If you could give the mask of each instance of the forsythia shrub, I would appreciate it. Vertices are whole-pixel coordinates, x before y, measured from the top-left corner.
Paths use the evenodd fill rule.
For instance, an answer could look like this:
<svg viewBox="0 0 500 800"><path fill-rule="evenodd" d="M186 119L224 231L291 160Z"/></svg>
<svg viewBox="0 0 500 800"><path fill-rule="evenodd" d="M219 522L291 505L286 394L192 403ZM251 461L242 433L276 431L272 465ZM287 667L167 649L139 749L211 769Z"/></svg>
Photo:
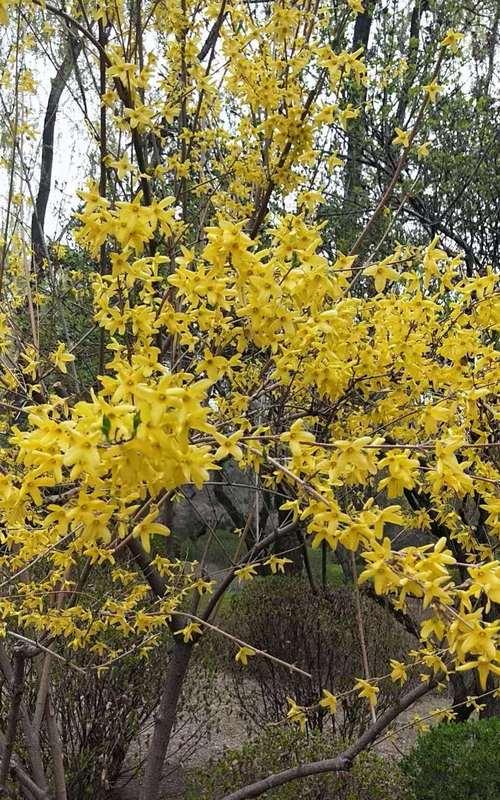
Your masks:
<svg viewBox="0 0 500 800"><path fill-rule="evenodd" d="M349 254L325 239L320 207L339 167L348 163L345 133L364 110L348 100L362 95L372 79L361 47L351 48L345 35L365 9L361 2L162 0L67 2L0 0L2 64L0 87L5 124L0 141L8 177L0 245L0 445L0 662L9 706L8 725L1 733L0 782L21 784L29 797L45 798L54 785L64 797L64 760L50 698L58 689L53 660L79 673L98 674L137 651L162 671L161 636L168 626L173 643L140 791L141 800L155 800L192 648L201 645L225 589L265 571L284 571L291 560L284 534L298 531L312 549L345 547L362 566L357 577L404 614L410 603L422 610L419 643L391 659L385 673L373 675L366 665L338 698L324 686L306 707L289 698L288 720L302 728L320 708L333 717L353 694L364 701L374 722L382 684L401 687L417 669L422 692L458 671L471 671L477 680L474 696L497 700L500 569L497 552L500 530L498 410L499 279L491 266L475 274L437 235L422 247L394 240L389 219L377 242L370 237L410 192L398 180L416 181L423 147L427 149L426 115L440 93L439 79L464 36L454 29L437 31L433 62L422 76L405 129L384 119L393 172ZM26 236L25 209L33 203L30 180L42 96L30 65L51 50L34 35L39 32L75 59L83 47L88 77L75 68L83 135L91 152L73 237L91 269L91 302L83 280L81 312L92 303L86 330L73 342L60 304L51 305L64 283L47 247L41 264ZM264 537L250 508L233 564L222 577L203 565L169 555L169 510L187 484L201 490L229 456L252 478L256 498L279 497L279 523ZM233 634L230 654L241 664L273 656ZM422 530L426 543L397 549L388 535L388 525ZM57 343L39 334L45 306L61 309ZM99 371L85 380L85 341L99 337ZM15 756L18 724L26 743L27 759ZM35 704L21 704L27 674ZM50 739L50 759L42 757L41 732ZM106 590L95 592L96 565Z"/></svg>

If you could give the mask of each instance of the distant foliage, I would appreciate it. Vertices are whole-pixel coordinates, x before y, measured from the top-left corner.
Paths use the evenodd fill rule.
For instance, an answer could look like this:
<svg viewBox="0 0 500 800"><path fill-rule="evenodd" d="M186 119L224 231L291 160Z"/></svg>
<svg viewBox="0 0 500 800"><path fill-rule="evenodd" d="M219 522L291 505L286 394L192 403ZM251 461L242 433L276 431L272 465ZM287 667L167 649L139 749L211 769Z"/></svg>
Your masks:
<svg viewBox="0 0 500 800"><path fill-rule="evenodd" d="M500 762L499 753L500 731L500 717L493 717L460 724L447 723L436 726L427 733L419 737L414 748L407 758L403 760L402 767L411 782L416 800L497 800L500 796Z"/></svg>

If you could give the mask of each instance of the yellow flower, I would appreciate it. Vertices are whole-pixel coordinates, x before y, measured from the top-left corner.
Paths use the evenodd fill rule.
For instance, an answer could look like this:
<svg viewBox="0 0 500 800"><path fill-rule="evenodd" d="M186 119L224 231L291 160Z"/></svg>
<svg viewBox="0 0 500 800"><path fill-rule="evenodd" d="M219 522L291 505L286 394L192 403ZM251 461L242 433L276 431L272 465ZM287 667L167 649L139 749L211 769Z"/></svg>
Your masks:
<svg viewBox="0 0 500 800"><path fill-rule="evenodd" d="M477 597L483 591L490 601L496 603L500 603L500 562L496 561L492 561L479 567L472 567L467 569L472 580L472 584L471 588Z"/></svg>
<svg viewBox="0 0 500 800"><path fill-rule="evenodd" d="M342 128L345 130L347 129L347 125L349 120L359 117L360 113L360 108L354 108L350 102L346 107L347 108L337 111L337 116Z"/></svg>
<svg viewBox="0 0 500 800"><path fill-rule="evenodd" d="M349 6L355 13L360 14L364 13L364 7L361 1L362 0L347 0L347 2Z"/></svg>
<svg viewBox="0 0 500 800"><path fill-rule="evenodd" d="M177 631L176 631L174 635L182 635L185 643L192 641L195 635L200 635L204 632L201 627L198 623L194 622L190 622L183 628Z"/></svg>
<svg viewBox="0 0 500 800"><path fill-rule="evenodd" d="M290 707L287 713L287 719L291 722L298 725L301 731L304 732L306 725L307 721L307 717L304 708L298 705L292 698L288 697L287 701Z"/></svg>
<svg viewBox="0 0 500 800"><path fill-rule="evenodd" d="M349 269L356 260L357 256L352 256L346 255L340 251L337 251L337 256L335 262L333 266L333 270L345 270ZM339 159L340 164L344 163Z"/></svg>
<svg viewBox="0 0 500 800"><path fill-rule="evenodd" d="M256 567L257 569L258 564L248 564L236 570L234 574L237 576L240 582L251 580L257 573Z"/></svg>
<svg viewBox="0 0 500 800"><path fill-rule="evenodd" d="M387 282L392 282L399 279L399 273L393 268L382 261L364 269L363 274L373 277L375 286L377 292L383 292Z"/></svg>
<svg viewBox="0 0 500 800"><path fill-rule="evenodd" d="M289 431L280 435L280 440L288 444L293 455L297 455L301 453L303 444L314 442L314 435L310 432L304 429L302 419L297 419L292 425Z"/></svg>
<svg viewBox="0 0 500 800"><path fill-rule="evenodd" d="M327 158L327 163L326 161L329 170L333 170L338 167L342 166L344 162L342 158L339 157L337 151Z"/></svg>
<svg viewBox="0 0 500 800"><path fill-rule="evenodd" d="M358 691L360 697L365 697L373 708L377 702L377 696L379 692L379 687L376 686L363 679L357 679L354 689Z"/></svg>
<svg viewBox="0 0 500 800"><path fill-rule="evenodd" d="M425 91L429 98L430 102L435 102L439 93L441 92L442 88L435 80L428 84L423 86L424 91Z"/></svg>
<svg viewBox="0 0 500 800"><path fill-rule="evenodd" d="M237 462L241 461L243 457L243 452L237 443L244 433L238 431L227 437L217 433L214 433L214 437L219 446L214 456L214 461L219 461L231 455Z"/></svg>
<svg viewBox="0 0 500 800"><path fill-rule="evenodd" d="M390 661L391 670L390 677L393 682L399 682L402 684L406 682L408 678L406 668L404 664L392 658Z"/></svg>
<svg viewBox="0 0 500 800"><path fill-rule="evenodd" d="M150 553L151 549L151 538L153 535L170 536L170 529L166 526L155 521L159 513L158 509L154 508L148 515L133 528L132 535L136 538L140 539L142 546L146 553Z"/></svg>
<svg viewBox="0 0 500 800"><path fill-rule="evenodd" d="M319 705L323 708L327 709L330 714L335 715L337 708L337 697L324 688L323 691L323 698L319 701Z"/></svg>
<svg viewBox="0 0 500 800"><path fill-rule="evenodd" d="M74 480L80 476L83 472L93 475L97 474L101 461L98 448L97 446L101 438L100 430L85 434L75 430L69 432L69 446L63 457L63 462L65 466L71 466L70 479Z"/></svg>
<svg viewBox="0 0 500 800"><path fill-rule="evenodd" d="M256 653L256 651L250 647L246 646L241 646L238 651L235 657L235 661L240 663L241 665L246 666L248 662L248 658L254 656Z"/></svg>
<svg viewBox="0 0 500 800"><path fill-rule="evenodd" d="M296 500L291 500L287 501L280 506L280 510L286 510L291 511L292 515L292 521L295 522L299 518L300 514L300 508L298 500L294 499Z"/></svg>
<svg viewBox="0 0 500 800"><path fill-rule="evenodd" d="M420 159L426 158L429 154L429 150L430 142L426 141L421 144L417 147L417 157Z"/></svg>
<svg viewBox="0 0 500 800"><path fill-rule="evenodd" d="M398 127L395 127L396 135L392 141L392 144L396 145L400 145L406 149L410 147L410 133L407 131L405 131Z"/></svg>
<svg viewBox="0 0 500 800"><path fill-rule="evenodd" d="M12 4L13 0L0 0L0 25L7 25L8 21L8 7Z"/></svg>
<svg viewBox="0 0 500 800"><path fill-rule="evenodd" d="M64 342L59 342L55 351L50 355L50 359L54 365L61 372L67 373L66 363L68 364L75 360L75 356L69 353Z"/></svg>
<svg viewBox="0 0 500 800"><path fill-rule="evenodd" d="M382 545L376 542L373 543L373 550L363 552L362 557L368 562L368 566L359 576L358 583L361 584L368 580L373 580L374 587L376 594L381 595L385 594L392 588L399 585L399 580L398 576L390 566L389 563L392 555L391 550L391 543L388 537L385 537Z"/></svg>
<svg viewBox="0 0 500 800"><path fill-rule="evenodd" d="M490 658L486 655L480 655L476 660L470 661L456 667L457 671L466 671L472 669L477 669L479 676L481 689L486 691L487 682L490 672L497 676L500 676L500 665L494 664Z"/></svg>
<svg viewBox="0 0 500 800"><path fill-rule="evenodd" d="M265 565L270 566L272 574L276 574L278 572L284 573L284 565L288 563L293 563L291 559L283 557L272 555L264 562Z"/></svg>
<svg viewBox="0 0 500 800"><path fill-rule="evenodd" d="M464 34L458 31L451 29L450 28L447 32L445 37L441 40L440 44L441 46L449 49L452 53L456 53L458 50L458 46L464 36Z"/></svg>
<svg viewBox="0 0 500 800"><path fill-rule="evenodd" d="M380 480L378 486L379 490L387 489L389 499L390 498L400 497L404 489L411 489L415 484L420 464L418 460L411 458L408 451L392 450L387 452L384 458L380 460L378 465L380 469L388 468L389 476Z"/></svg>

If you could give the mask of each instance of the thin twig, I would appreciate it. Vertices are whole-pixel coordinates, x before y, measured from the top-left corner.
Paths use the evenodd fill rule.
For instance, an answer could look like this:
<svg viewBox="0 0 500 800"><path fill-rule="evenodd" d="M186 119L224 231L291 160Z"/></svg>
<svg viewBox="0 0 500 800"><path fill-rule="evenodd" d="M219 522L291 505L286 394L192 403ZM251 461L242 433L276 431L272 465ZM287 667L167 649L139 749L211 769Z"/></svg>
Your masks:
<svg viewBox="0 0 500 800"><path fill-rule="evenodd" d="M176 616L183 616L193 620L216 632L239 645L241 647L246 647L251 649L254 653L283 666L290 670L298 673L312 680L312 675L296 666L280 659L244 641L239 639L218 627L195 615L187 612L174 611L170 613Z"/></svg>

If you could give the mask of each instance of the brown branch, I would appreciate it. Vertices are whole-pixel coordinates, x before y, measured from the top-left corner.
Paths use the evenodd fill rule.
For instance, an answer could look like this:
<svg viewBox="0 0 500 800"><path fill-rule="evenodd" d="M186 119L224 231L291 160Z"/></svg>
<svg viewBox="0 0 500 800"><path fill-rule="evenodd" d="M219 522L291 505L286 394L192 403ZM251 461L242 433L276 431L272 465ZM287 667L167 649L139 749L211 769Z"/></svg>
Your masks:
<svg viewBox="0 0 500 800"><path fill-rule="evenodd" d="M79 30L86 39L93 44L96 49L101 52L102 50L101 45L89 30L70 15L62 10L57 8L49 3L43 2L43 0L33 0L34 4L65 20L69 25L74 27ZM104 54L108 65L111 65L105 53Z"/></svg>
<svg viewBox="0 0 500 800"><path fill-rule="evenodd" d="M360 753L370 747L378 737L400 714L437 685L437 677L427 682L420 684L398 700L388 709L350 746L339 755L333 758L302 764L285 770L257 781L225 796L222 800L246 800L250 798L257 797L274 788L304 777L332 772L341 772L349 770L355 757Z"/></svg>
<svg viewBox="0 0 500 800"><path fill-rule="evenodd" d="M171 614L183 617L196 622L200 623L207 628L232 641L240 647L246 647L252 649L254 654L265 658L305 677L312 679L312 675L306 671L289 662L283 660L275 656L270 653L259 648L246 641L242 640L219 627L208 622L203 618L191 613L179 611L175 611Z"/></svg>
<svg viewBox="0 0 500 800"><path fill-rule="evenodd" d="M24 687L24 669L26 656L23 647L15 647L13 659L14 663L11 682L9 687L11 698L2 761L0 769L0 791L8 789L6 785L11 765L11 760L16 736L18 720Z"/></svg>
<svg viewBox="0 0 500 800"><path fill-rule="evenodd" d="M153 593L159 598L163 597L167 589L167 585L164 579L154 567L141 545L137 539L131 538L128 542L128 547L135 561L141 570Z"/></svg>
<svg viewBox="0 0 500 800"><path fill-rule="evenodd" d="M26 749L30 761L33 778L42 791L47 791L47 782L45 774L39 740L35 732L25 703L22 701L20 707L21 722ZM13 676L12 668L7 651L3 644L0 644L0 669L3 673L8 684L12 684Z"/></svg>
<svg viewBox="0 0 500 800"><path fill-rule="evenodd" d="M101 101L100 112L99 145L100 167L99 192L101 198L106 198L107 188L107 169L106 165L107 147L107 122L106 105ZM98 25L99 37L99 42L102 49L99 53L99 89L101 96L105 94L106 90L106 66L105 49L107 41L107 35L102 19L99 19ZM104 374L105 364L105 330L101 327L99 342L99 368L100 374ZM107 263L106 252L106 245L104 241L100 246L99 257L99 272L102 277L106 272Z"/></svg>
<svg viewBox="0 0 500 800"><path fill-rule="evenodd" d="M350 551L350 557L355 599L356 615L362 658L364 672L366 681L370 681L370 673L366 643L362 610L355 555L354 551ZM370 702L370 710L373 724L376 722L376 715L374 705Z"/></svg>
<svg viewBox="0 0 500 800"><path fill-rule="evenodd" d="M250 238L255 239L267 213L269 202L276 185L274 179L270 176L265 191L252 223L249 234ZM326 76L326 71L323 70L315 86L308 94L301 116L300 121L304 122L307 117L313 102L316 98L320 91ZM292 141L289 139L286 143L278 162L276 169L279 170L284 167L292 147Z"/></svg>
<svg viewBox="0 0 500 800"><path fill-rule="evenodd" d="M221 6L217 17L213 24L205 41L197 56L199 61L203 61L215 45L220 32L220 30L227 12L226 11L226 0L222 0Z"/></svg>
<svg viewBox="0 0 500 800"><path fill-rule="evenodd" d="M140 800L157 800L162 769L177 711L177 705L184 682L193 649L192 643L185 643L181 640L175 643L172 657L167 670L165 685L156 718L147 758L144 779L141 787Z"/></svg>
<svg viewBox="0 0 500 800"><path fill-rule="evenodd" d="M281 528L273 532L256 544L252 550L247 556L244 562L235 565L229 570L224 578L212 594L205 610L201 616L204 621L209 620L212 613L223 595L234 579L236 570L245 564L250 562L261 551L277 540L280 536L291 532L298 527L298 522L293 522L288 525Z"/></svg>
<svg viewBox="0 0 500 800"><path fill-rule="evenodd" d="M46 716L47 730L54 768L55 800L67 800L67 795L64 766L63 752L60 734L54 709L49 692L47 697L46 708Z"/></svg>
<svg viewBox="0 0 500 800"><path fill-rule="evenodd" d="M30 777L23 767L18 757L14 753L11 758L11 770L15 775L20 785L25 789L27 797L33 798L36 800L49 800L48 790L39 787ZM0 733L0 753L4 753L5 743L5 737Z"/></svg>
<svg viewBox="0 0 500 800"><path fill-rule="evenodd" d="M396 165L393 175L373 213L351 249L349 255L354 255L358 256L360 249L378 218L387 204L398 181L402 171L406 164L411 146L420 128L425 112L430 99L427 93L421 106L414 125L408 136L408 147L404 147ZM442 48L438 57L434 71L430 80L430 83L436 79L439 73L445 52L444 48ZM360 273L358 271L349 288L350 288L357 279Z"/></svg>

